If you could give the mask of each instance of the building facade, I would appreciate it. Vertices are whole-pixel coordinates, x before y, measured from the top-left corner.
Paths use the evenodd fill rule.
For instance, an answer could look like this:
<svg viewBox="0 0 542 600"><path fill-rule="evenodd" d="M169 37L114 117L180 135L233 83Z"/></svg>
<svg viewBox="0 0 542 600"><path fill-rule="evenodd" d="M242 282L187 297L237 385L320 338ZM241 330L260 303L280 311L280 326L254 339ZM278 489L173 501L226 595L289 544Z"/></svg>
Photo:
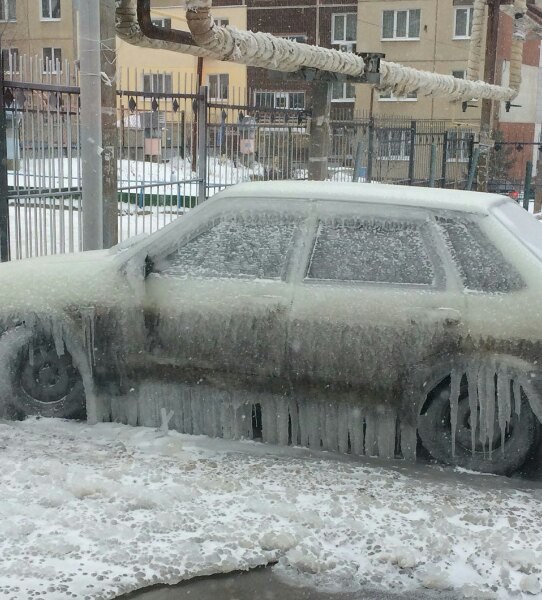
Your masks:
<svg viewBox="0 0 542 600"><path fill-rule="evenodd" d="M17 75L21 68L30 68L21 62L28 63L32 56L33 68L45 74L57 74L62 68L62 63L66 61L72 63L77 56L76 24L71 0L0 0L0 26L2 54L6 76Z"/></svg>
<svg viewBox="0 0 542 600"><path fill-rule="evenodd" d="M254 31L268 32L278 36L309 44L355 52L358 37L358 2L351 0L246 0L248 29ZM310 85L289 75L284 75L257 68L248 68L248 86L254 95L253 101L261 106L300 109L309 108L311 104ZM355 87L350 84L337 83L333 85L332 98L334 107L352 112L355 104Z"/></svg>

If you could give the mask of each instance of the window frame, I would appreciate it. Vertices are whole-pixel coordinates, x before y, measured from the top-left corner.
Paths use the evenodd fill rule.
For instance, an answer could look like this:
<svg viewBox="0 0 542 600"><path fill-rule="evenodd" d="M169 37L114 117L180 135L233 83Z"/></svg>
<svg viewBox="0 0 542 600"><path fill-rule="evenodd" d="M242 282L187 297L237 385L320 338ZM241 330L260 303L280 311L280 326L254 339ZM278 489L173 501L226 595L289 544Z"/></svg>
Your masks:
<svg viewBox="0 0 542 600"><path fill-rule="evenodd" d="M142 89L144 93L155 94L173 94L173 73L158 72L160 73L142 73ZM154 88L161 87L156 85L155 85L159 80L154 78L161 78L162 82L162 90ZM145 89L146 78L149 78L150 86L147 86L151 89ZM169 77L169 91L166 83Z"/></svg>
<svg viewBox="0 0 542 600"><path fill-rule="evenodd" d="M472 132L449 130L448 133L447 139L446 158L447 162L468 163L469 161L469 144L470 140L469 138L472 134ZM453 152L454 156L451 156L450 148L452 148L456 151Z"/></svg>
<svg viewBox="0 0 542 600"><path fill-rule="evenodd" d="M337 102L350 103L355 102L356 98L356 93L355 89L354 84L347 82L333 82L332 87L332 95L331 102ZM333 89L336 84L342 84L343 96L339 98L333 98ZM346 91L347 93L348 86L351 86L353 91L353 96L347 96Z"/></svg>
<svg viewBox="0 0 542 600"><path fill-rule="evenodd" d="M52 16L53 11L52 3L56 0L40 0L40 21L60 21L62 18L61 0L59 0L58 5L58 9L59 17L48 16L43 15L43 5L44 1L48 3L49 12Z"/></svg>
<svg viewBox="0 0 542 600"><path fill-rule="evenodd" d="M214 17L214 22L216 26L221 27L225 27L230 25L230 22L229 17Z"/></svg>
<svg viewBox="0 0 542 600"><path fill-rule="evenodd" d="M356 44L357 40L357 13L353 12L346 12L342 13L332 13L331 36L331 44ZM347 40L347 30L348 16L353 16L355 20L355 32L353 40ZM342 28L344 37L340 39L335 37L336 21L340 18L344 18L344 22Z"/></svg>
<svg viewBox="0 0 542 600"><path fill-rule="evenodd" d="M230 85L229 80L229 73L213 73L207 75L207 80L209 91L209 99L215 101L225 102L229 100L229 89ZM212 88L211 83L211 78L216 76L217 81L216 85L217 95L213 96L211 92ZM226 94L224 97L222 94L223 87L222 86L221 80L223 77L227 77Z"/></svg>
<svg viewBox="0 0 542 600"><path fill-rule="evenodd" d="M329 213L320 211L314 220L307 238L307 253L304 260L301 278L301 284L344 288L371 288L408 289L413 291L432 292L439 292L447 288L448 275L442 262L441 241L436 235L436 227L431 220L433 216L431 212L423 209L416 208L414 216L405 213L402 207L398 207L394 205L384 205L395 213L391 220L406 222L417 226L433 273L433 280L431 284L352 280L308 278L308 274L311 266L317 241L320 224L338 218L350 218L362 220L390 220L389 215L382 214L382 204L377 207L366 205L362 210L354 214L351 210L341 210Z"/></svg>
<svg viewBox="0 0 542 600"><path fill-rule="evenodd" d="M4 74L16 74L20 72L20 58L19 49L14 47L10 47L8 48L2 48L2 52L4 63ZM7 63L4 57L4 52L8 57ZM15 70L11 68L14 63L16 67ZM12 57L16 57L14 62Z"/></svg>
<svg viewBox="0 0 542 600"><path fill-rule="evenodd" d="M414 92L415 96L408 97L410 96L396 96L393 92L389 92L389 96L384 96L379 91L379 101L386 102L414 102L418 101L417 93Z"/></svg>
<svg viewBox="0 0 542 600"><path fill-rule="evenodd" d="M411 130L408 128L395 127L397 128L390 127L390 128L381 129L378 133L379 134L384 131L390 134L397 132L401 132L401 140L399 141L391 139L391 137L383 142L390 150L394 144L399 144L401 149L400 154L393 154L390 152L381 155L380 150L382 142L377 136L377 140L379 152L376 160L406 161L410 161Z"/></svg>
<svg viewBox="0 0 542 600"><path fill-rule="evenodd" d="M297 110L302 111L306 109L306 94L304 90L288 90L284 91L270 90L261 89L263 90L254 90L254 102L257 107L270 109L289 110ZM296 107L292 106L293 95L298 96L302 96L303 100L303 107ZM256 99L258 95L266 96L271 100L272 98L272 105L266 103L262 104L258 104ZM284 98L286 99L286 107L277 107L277 99Z"/></svg>
<svg viewBox="0 0 542 600"><path fill-rule="evenodd" d="M172 28L172 19L168 17L159 17L155 18L151 18L151 21L154 26L169 30Z"/></svg>
<svg viewBox="0 0 542 600"><path fill-rule="evenodd" d="M455 40L470 40L472 34L473 8L472 6L455 6L454 9L454 27L452 39ZM465 11L467 16L466 27L466 33L463 35L457 35L457 19L459 11Z"/></svg>
<svg viewBox="0 0 542 600"><path fill-rule="evenodd" d="M62 47L42 47L43 67L43 74L57 74L62 72ZM51 50L51 59L47 61L45 54L45 50ZM58 50L59 58L54 57ZM57 71L57 64L60 67Z"/></svg>
<svg viewBox="0 0 542 600"><path fill-rule="evenodd" d="M17 5L16 0L13 0L13 4L11 4L11 0L0 0L0 2L4 12L4 15L8 18L0 19L0 23L12 23L17 21L16 15L17 13ZM10 14L10 6L14 7L13 8L13 15Z"/></svg>
<svg viewBox="0 0 542 600"><path fill-rule="evenodd" d="M387 9L382 11L381 41L420 41L421 23L421 16L422 12L420 8L413 8L409 9ZM384 37L384 19L386 13L393 13L394 20L393 23L393 37ZM419 14L419 21L418 36L409 36L411 13L418 10ZM406 13L406 22L405 26L406 36L397 36L397 17L398 13L402 13Z"/></svg>

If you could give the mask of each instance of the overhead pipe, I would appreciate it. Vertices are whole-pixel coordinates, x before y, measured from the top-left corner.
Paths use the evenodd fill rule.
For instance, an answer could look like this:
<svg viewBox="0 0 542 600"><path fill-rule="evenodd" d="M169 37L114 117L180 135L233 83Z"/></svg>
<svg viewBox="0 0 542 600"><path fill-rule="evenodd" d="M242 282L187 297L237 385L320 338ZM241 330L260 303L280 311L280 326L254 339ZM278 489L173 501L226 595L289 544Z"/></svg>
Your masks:
<svg viewBox="0 0 542 600"><path fill-rule="evenodd" d="M300 43L277 37L268 33L240 31L230 27L216 27L210 12L212 0L186 0L187 20L192 38L186 36L187 32L157 28L150 30L147 24L143 23L143 18L150 18L150 0L117 0L117 30L119 37L129 43L143 47L167 50L286 72L294 72L307 68L348 76L355 80L365 74L365 61L355 54ZM430 72L423 71L382 60L380 64L381 83L376 87L381 90L389 90L400 96L414 92L445 96L458 99L484 98L508 102L516 96L515 90L478 81L470 81ZM143 28L154 36L150 38L143 32Z"/></svg>
<svg viewBox="0 0 542 600"><path fill-rule="evenodd" d="M487 2L484 0L474 0L473 8L472 27L470 39L468 62L467 63L467 79L471 81L477 81L480 77L480 68L482 56L482 46L484 30L485 12Z"/></svg>

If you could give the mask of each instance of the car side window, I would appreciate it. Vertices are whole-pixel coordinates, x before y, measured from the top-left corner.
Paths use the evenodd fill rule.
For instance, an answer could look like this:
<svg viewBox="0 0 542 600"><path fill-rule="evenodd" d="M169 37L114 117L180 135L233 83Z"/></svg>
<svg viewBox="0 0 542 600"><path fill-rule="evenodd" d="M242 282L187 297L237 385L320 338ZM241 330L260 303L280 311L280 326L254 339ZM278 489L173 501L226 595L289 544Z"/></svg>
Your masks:
<svg viewBox="0 0 542 600"><path fill-rule="evenodd" d="M466 218L450 218L437 216L436 220L442 232L453 259L460 273L465 289L475 291L494 293L503 293L515 291L525 287L525 283L513 265L508 262L500 251L485 235L481 229L473 220Z"/></svg>
<svg viewBox="0 0 542 600"><path fill-rule="evenodd" d="M409 284L430 286L434 284L435 274L422 229L425 225L421 222L372 218L352 218L350 219L333 219L319 223L312 253L306 276L307 280L326 280L376 283Z"/></svg>
<svg viewBox="0 0 542 600"><path fill-rule="evenodd" d="M184 278L235 278L276 280L284 278L288 260L288 255L292 247L296 228L299 220L293 217L274 214L250 213L244 215L224 216L216 220L211 227L200 233L167 257L158 267L158 271L165 276Z"/></svg>

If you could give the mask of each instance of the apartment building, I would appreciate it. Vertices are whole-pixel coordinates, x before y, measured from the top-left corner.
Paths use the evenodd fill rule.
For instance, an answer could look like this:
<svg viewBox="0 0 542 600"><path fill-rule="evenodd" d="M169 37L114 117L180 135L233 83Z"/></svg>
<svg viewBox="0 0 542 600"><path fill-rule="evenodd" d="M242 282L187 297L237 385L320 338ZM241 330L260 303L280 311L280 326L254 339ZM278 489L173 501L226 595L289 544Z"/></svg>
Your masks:
<svg viewBox="0 0 542 600"><path fill-rule="evenodd" d="M0 31L2 52L6 77L19 72L22 57L33 57L33 61L38 61L39 67L44 73L57 73L65 59L71 62L77 57L76 27L72 7L72 0L0 0Z"/></svg>
<svg viewBox="0 0 542 600"><path fill-rule="evenodd" d="M358 37L357 0L246 0L248 26L249 30L268 32L278 36L305 43L349 51L356 51L356 41ZM264 69L248 68L248 84L254 95L254 101L262 106L304 109L311 106L310 85L303 81L287 76L278 75ZM353 85L344 83L333 84L332 99L335 107L353 111L355 103L355 89Z"/></svg>
<svg viewBox="0 0 542 600"><path fill-rule="evenodd" d="M117 39L118 64L120 84L124 89L139 89L143 91L170 92L196 91L198 83L198 58L191 55L137 47ZM209 96L214 101L225 102L236 100L241 89L244 95L247 84L247 70L246 66L229 62L218 61L204 58L201 70L201 82L209 87ZM151 16L155 24L162 27L187 31L185 3L179 0L151 0ZM247 28L247 9L244 0L213 0L213 16L219 24L232 26L243 30Z"/></svg>

